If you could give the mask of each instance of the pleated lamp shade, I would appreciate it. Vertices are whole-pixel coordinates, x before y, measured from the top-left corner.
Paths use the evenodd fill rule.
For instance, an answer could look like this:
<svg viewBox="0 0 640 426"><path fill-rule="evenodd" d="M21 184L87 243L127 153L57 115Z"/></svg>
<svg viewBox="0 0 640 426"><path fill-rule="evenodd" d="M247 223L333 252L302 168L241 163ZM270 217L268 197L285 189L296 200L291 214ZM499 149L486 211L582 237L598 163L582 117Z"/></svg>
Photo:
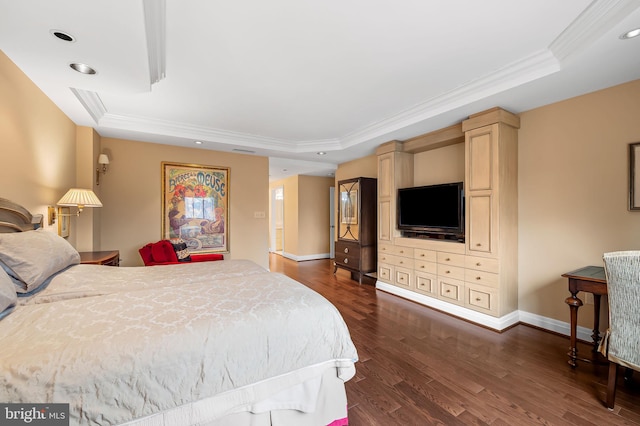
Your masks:
<svg viewBox="0 0 640 426"><path fill-rule="evenodd" d="M77 206L78 210L82 211L84 207L102 207L103 205L94 192L88 189L72 188L56 203L60 206Z"/></svg>

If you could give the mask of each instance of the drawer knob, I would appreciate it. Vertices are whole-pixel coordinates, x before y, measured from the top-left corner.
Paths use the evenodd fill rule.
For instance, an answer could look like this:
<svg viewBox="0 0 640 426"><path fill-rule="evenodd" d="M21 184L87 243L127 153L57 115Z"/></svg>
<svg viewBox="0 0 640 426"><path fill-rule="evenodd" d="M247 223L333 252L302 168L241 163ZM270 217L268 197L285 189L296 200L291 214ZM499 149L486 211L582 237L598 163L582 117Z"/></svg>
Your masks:
<svg viewBox="0 0 640 426"><path fill-rule="evenodd" d="M344 253L348 253L349 251L349 249L348 248L344 248Z"/></svg>
<svg viewBox="0 0 640 426"><path fill-rule="evenodd" d="M452 291L448 289L444 292L446 293L450 293Z"/></svg>
<svg viewBox="0 0 640 426"><path fill-rule="evenodd" d="M475 300L478 302L482 301L481 300L481 298L476 298Z"/></svg>
<svg viewBox="0 0 640 426"><path fill-rule="evenodd" d="M349 262L348 258L345 258L344 261L345 264L348 264L348 260Z"/></svg>
<svg viewBox="0 0 640 426"><path fill-rule="evenodd" d="M450 258L446 258L445 261L450 261L451 259Z"/></svg>
<svg viewBox="0 0 640 426"><path fill-rule="evenodd" d="M424 265L421 265L420 268L423 269L424 269Z"/></svg>
<svg viewBox="0 0 640 426"><path fill-rule="evenodd" d="M481 278L482 277L478 276L477 275L476 280L481 280Z"/></svg>
<svg viewBox="0 0 640 426"><path fill-rule="evenodd" d="M451 272L448 270L444 272L447 274L448 274Z"/></svg>
<svg viewBox="0 0 640 426"><path fill-rule="evenodd" d="M478 262L477 261L476 266L482 266L480 262Z"/></svg>
<svg viewBox="0 0 640 426"><path fill-rule="evenodd" d="M405 263L403 261L399 261L400 265L401 264Z"/></svg>
<svg viewBox="0 0 640 426"><path fill-rule="evenodd" d="M424 257L425 255L424 254L420 254L420 257Z"/></svg>
<svg viewBox="0 0 640 426"><path fill-rule="evenodd" d="M481 247L482 246L481 243L477 243L476 245L477 247Z"/></svg>

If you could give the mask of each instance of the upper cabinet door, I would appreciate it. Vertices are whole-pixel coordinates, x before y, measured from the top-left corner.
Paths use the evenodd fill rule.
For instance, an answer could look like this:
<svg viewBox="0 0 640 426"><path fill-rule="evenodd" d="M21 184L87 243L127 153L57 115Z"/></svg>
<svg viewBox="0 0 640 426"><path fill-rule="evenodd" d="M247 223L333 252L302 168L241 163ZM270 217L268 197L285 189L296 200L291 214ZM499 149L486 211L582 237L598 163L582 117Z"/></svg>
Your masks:
<svg viewBox="0 0 640 426"><path fill-rule="evenodd" d="M493 184L494 163L493 159L494 153L494 132L497 130L492 126L487 126L467 132L467 160L468 158L467 171L468 175L466 184L467 186L467 191L490 190L494 189Z"/></svg>
<svg viewBox="0 0 640 426"><path fill-rule="evenodd" d="M360 217L361 208L360 203L360 182L357 178L350 180L346 180L338 182L339 194L339 210L338 239L345 240L358 241L360 238L360 226L361 222Z"/></svg>

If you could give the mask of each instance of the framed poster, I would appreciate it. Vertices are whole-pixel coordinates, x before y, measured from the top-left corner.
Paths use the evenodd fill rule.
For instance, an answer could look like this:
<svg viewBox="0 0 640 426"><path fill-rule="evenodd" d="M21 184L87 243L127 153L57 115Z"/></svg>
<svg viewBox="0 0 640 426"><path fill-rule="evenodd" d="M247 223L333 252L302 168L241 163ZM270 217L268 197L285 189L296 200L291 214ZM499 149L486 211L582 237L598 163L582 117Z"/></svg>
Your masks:
<svg viewBox="0 0 640 426"><path fill-rule="evenodd" d="M162 162L162 239L182 238L186 243L191 253L205 253L228 252L228 228L229 168L224 168L199 165Z"/></svg>

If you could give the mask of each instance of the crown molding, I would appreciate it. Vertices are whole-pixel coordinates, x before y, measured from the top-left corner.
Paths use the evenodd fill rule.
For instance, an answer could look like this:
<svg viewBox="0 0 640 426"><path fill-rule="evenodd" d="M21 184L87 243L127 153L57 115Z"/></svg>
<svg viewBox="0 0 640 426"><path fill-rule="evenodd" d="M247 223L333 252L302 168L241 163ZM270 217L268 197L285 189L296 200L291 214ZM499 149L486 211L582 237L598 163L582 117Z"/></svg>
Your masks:
<svg viewBox="0 0 640 426"><path fill-rule="evenodd" d="M133 131L149 134L153 134L193 140L199 140L231 145L241 145L254 148L297 153L312 152L316 150L335 150L341 147L338 139L311 141L296 141L273 138L238 132L192 125L176 122L139 117L121 115L105 113L99 123L100 126Z"/></svg>
<svg viewBox="0 0 640 426"><path fill-rule="evenodd" d="M105 107L101 99L98 94L94 92L81 89L73 88L69 88L92 118L96 124L99 124L101 120L107 112Z"/></svg>
<svg viewBox="0 0 640 426"><path fill-rule="evenodd" d="M155 84L166 77L166 0L143 0L145 31L147 42L147 50L150 79L150 85Z"/></svg>
<svg viewBox="0 0 640 426"><path fill-rule="evenodd" d="M560 64L550 50L544 49L522 59L511 63L481 78L472 81L457 88L430 99L413 107L345 136L341 141L344 148L356 145L377 137L437 116L465 105L557 72L561 69Z"/></svg>
<svg viewBox="0 0 640 426"><path fill-rule="evenodd" d="M548 47L561 62L566 60L573 55L582 51L605 33L612 28L613 24L619 22L628 16L632 12L640 7L638 0L594 0Z"/></svg>

